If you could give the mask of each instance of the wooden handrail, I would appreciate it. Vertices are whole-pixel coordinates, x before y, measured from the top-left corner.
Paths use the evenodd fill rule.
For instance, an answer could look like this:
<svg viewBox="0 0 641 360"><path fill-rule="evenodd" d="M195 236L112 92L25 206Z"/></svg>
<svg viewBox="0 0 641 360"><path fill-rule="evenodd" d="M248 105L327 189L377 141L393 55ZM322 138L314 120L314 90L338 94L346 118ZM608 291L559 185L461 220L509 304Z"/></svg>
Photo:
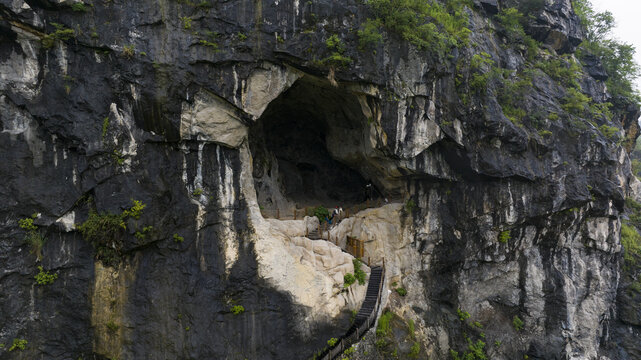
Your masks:
<svg viewBox="0 0 641 360"><path fill-rule="evenodd" d="M261 212L264 217L272 217L277 219L292 218L295 220L299 218L299 213L301 219L306 216L312 216L311 214L307 215L310 208L315 208L310 206L303 209L298 209L294 208L292 213L291 209L285 210L281 213L280 208L267 209L261 208ZM384 203L383 199L378 198L376 199L367 199L365 202L344 208L343 214L338 218L341 220L349 217L364 209L374 207L381 207ZM331 208L327 209L331 212Z"/></svg>

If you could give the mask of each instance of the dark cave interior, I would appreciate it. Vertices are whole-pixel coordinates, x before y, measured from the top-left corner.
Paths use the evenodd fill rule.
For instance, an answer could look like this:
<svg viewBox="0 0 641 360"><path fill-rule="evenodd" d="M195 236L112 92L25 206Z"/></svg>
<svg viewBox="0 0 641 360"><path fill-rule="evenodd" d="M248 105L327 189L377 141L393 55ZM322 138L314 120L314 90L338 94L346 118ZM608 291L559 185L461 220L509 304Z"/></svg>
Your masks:
<svg viewBox="0 0 641 360"><path fill-rule="evenodd" d="M363 115L356 97L348 92L312 81L301 79L276 99L271 102L261 117L250 130L249 138L253 161L253 173L259 204L266 209L274 209L286 203L300 208L322 204L326 206L353 204L365 201L368 180L356 170L331 155L340 153L341 149L328 149L328 136L338 136L360 130L367 121ZM351 137L346 136L332 143L345 144Z"/></svg>

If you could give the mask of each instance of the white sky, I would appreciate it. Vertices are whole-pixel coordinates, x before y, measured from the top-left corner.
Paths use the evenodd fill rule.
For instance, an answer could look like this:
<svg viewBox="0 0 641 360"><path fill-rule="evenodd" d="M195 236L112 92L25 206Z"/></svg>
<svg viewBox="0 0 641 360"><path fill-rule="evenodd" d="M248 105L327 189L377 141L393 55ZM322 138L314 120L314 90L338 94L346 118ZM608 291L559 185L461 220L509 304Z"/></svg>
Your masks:
<svg viewBox="0 0 641 360"><path fill-rule="evenodd" d="M634 45L636 49L636 53L635 57L637 64L641 64L641 1L637 0L591 0L594 9L599 12L609 10L614 16L616 22L616 26L612 33L617 40ZM636 83L637 89L641 90L641 78L636 78Z"/></svg>

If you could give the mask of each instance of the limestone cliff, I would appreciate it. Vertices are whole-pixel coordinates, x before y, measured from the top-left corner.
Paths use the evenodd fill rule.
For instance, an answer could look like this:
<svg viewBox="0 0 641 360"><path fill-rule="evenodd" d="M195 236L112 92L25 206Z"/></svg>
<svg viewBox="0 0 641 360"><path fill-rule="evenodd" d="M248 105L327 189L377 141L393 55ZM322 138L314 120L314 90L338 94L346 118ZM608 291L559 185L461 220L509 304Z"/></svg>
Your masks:
<svg viewBox="0 0 641 360"><path fill-rule="evenodd" d="M305 359L349 327L351 310L358 309L366 291L363 285L344 286L345 274L355 272L353 256L346 252L348 237L364 240L364 262L387 266L383 302L393 333L369 333L353 356L364 359L417 358L447 359L483 342L482 354L492 359L640 359L641 353L640 293L628 290L639 274L625 267L620 235L626 197L641 199L627 153L637 136L639 108L628 100L612 97L603 81L608 78L598 59L580 60L575 54L584 32L569 0L546 0L523 8L523 2L503 0L448 1L470 30L465 41L437 37L438 47L423 46L385 24L377 24L381 41L363 42L363 31L378 11L362 1L201 1L177 0L135 1L0 0L0 300L0 359ZM339 205L362 207L327 232L305 207ZM502 14L514 5L526 13L524 32L515 38ZM34 276L47 273L58 278L37 282ZM573 72L560 78L549 66ZM24 350L13 346L14 340L27 340ZM310 239L313 231L329 241Z"/></svg>

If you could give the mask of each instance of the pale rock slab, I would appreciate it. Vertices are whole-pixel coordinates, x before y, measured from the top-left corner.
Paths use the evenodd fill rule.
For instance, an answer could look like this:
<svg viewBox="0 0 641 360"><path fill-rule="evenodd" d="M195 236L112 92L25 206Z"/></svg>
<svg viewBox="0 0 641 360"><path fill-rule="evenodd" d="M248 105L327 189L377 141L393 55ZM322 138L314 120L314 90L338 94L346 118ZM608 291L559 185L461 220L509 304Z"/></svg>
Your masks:
<svg viewBox="0 0 641 360"><path fill-rule="evenodd" d="M193 103L184 102L181 115L180 133L181 139L190 139L195 138L199 140L215 142L229 147L236 148L240 146L243 141L247 136L248 129L241 119L241 112L234 106L218 96L203 89L195 94Z"/></svg>

